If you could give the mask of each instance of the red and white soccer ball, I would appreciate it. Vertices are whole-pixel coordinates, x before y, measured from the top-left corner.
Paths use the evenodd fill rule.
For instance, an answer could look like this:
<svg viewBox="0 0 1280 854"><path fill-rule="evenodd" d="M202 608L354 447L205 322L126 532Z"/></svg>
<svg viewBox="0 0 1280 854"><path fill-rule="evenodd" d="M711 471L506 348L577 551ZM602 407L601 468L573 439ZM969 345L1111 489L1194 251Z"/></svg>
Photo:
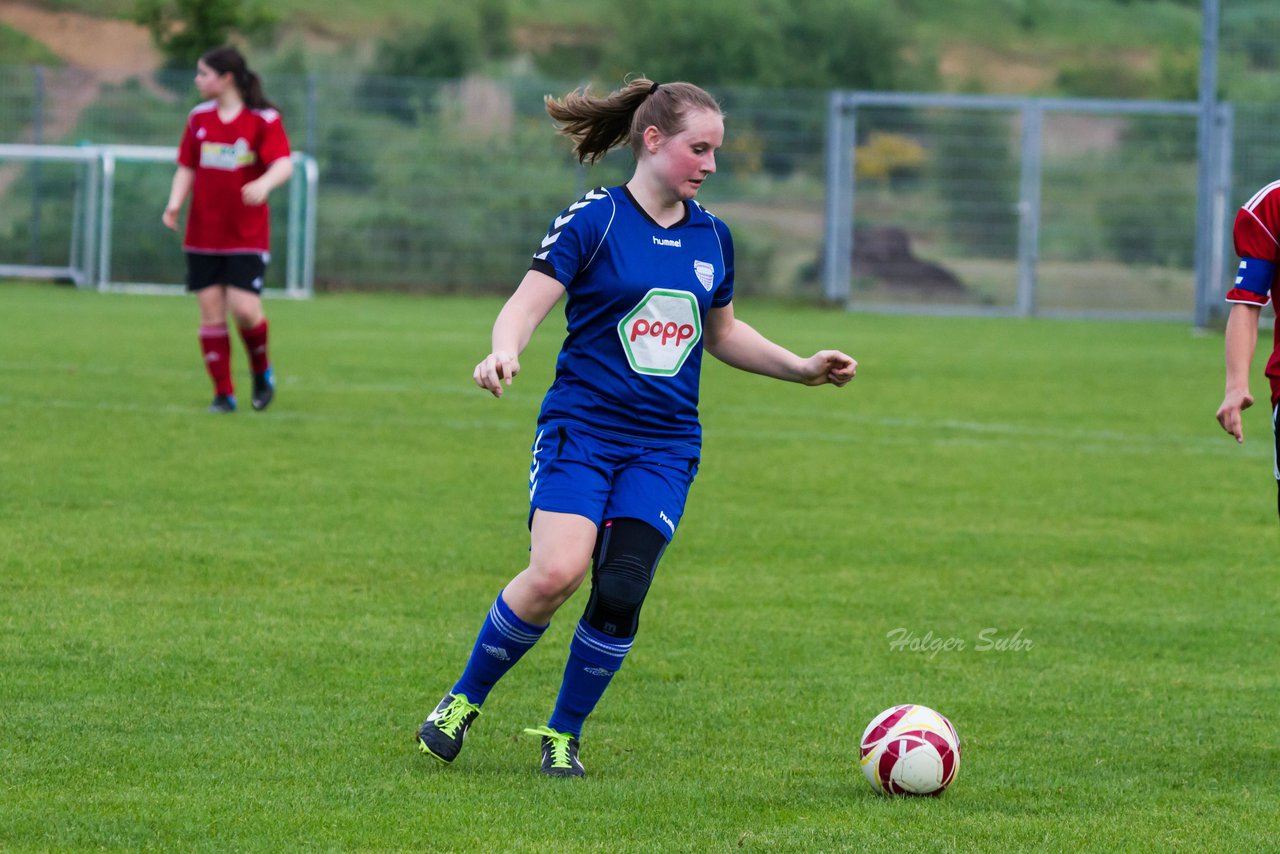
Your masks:
<svg viewBox="0 0 1280 854"><path fill-rule="evenodd" d="M902 795L939 795L953 782L959 766L961 753L960 740L953 725L946 717L925 706L906 704L887 709L874 718L863 733L860 748L860 762L864 775L872 787L883 794Z"/></svg>

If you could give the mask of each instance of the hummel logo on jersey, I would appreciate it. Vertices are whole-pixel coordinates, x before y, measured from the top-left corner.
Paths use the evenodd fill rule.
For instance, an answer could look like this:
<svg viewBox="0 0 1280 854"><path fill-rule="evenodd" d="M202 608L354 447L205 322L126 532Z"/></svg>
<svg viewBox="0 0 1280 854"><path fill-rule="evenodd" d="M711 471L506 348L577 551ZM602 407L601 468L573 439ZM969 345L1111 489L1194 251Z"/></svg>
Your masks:
<svg viewBox="0 0 1280 854"><path fill-rule="evenodd" d="M673 521L666 515L664 511L660 510L659 514L661 521L665 523L670 529L674 534L675 530L675 525Z"/></svg>
<svg viewBox="0 0 1280 854"><path fill-rule="evenodd" d="M614 671L611 671L604 668L596 667L584 667L583 671L590 675L601 677L608 677L613 675Z"/></svg>
<svg viewBox="0 0 1280 854"><path fill-rule="evenodd" d="M652 238L654 245L669 247L681 248L682 244L679 239L666 239L655 236Z"/></svg>
<svg viewBox="0 0 1280 854"><path fill-rule="evenodd" d="M556 217L551 228L541 242L540 251L533 256L535 259L545 260L551 248L557 241L563 229L574 217L575 213L593 201L607 197L607 193L602 186L588 192L578 201L573 204L562 214Z"/></svg>
<svg viewBox="0 0 1280 854"><path fill-rule="evenodd" d="M510 657L505 649L495 646L487 644L482 644L483 649L491 656L501 661L509 661Z"/></svg>

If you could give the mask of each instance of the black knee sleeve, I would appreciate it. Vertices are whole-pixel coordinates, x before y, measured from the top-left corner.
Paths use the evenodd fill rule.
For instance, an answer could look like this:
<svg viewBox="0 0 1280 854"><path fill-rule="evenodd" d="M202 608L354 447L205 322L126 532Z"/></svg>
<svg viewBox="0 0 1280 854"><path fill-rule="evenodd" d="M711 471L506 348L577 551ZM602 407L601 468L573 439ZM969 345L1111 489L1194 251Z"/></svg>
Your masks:
<svg viewBox="0 0 1280 854"><path fill-rule="evenodd" d="M610 519L601 527L592 574L592 586L584 617L589 626L611 637L628 638L636 635L640 610L667 542L664 536L650 525L635 518Z"/></svg>

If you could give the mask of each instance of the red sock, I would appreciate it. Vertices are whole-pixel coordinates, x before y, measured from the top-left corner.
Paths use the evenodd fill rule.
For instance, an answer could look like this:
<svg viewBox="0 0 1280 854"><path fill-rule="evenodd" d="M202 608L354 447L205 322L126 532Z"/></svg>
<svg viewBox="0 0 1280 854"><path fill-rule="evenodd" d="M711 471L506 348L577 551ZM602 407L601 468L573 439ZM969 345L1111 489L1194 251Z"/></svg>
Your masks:
<svg viewBox="0 0 1280 854"><path fill-rule="evenodd" d="M234 389L230 369L231 351L230 337L226 325L201 325L199 337L206 368L215 386L215 395L234 395Z"/></svg>
<svg viewBox="0 0 1280 854"><path fill-rule="evenodd" d="M252 371L255 377L264 373L271 367L268 355L268 320L264 317L257 326L250 328L239 327L239 331L249 356Z"/></svg>

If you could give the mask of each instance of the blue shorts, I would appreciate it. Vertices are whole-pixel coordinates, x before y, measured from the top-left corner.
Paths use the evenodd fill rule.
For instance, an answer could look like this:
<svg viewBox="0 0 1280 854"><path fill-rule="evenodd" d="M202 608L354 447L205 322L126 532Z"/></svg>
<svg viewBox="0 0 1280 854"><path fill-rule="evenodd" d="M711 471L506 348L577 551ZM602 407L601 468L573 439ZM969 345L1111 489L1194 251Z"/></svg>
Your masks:
<svg viewBox="0 0 1280 854"><path fill-rule="evenodd" d="M533 445L529 479L530 491L530 523L535 510L575 514L588 518L598 526L609 518L635 518L650 524L670 541L679 523L699 462L699 448L685 444L658 446L635 444L625 437L593 430L575 423L557 422L540 425Z"/></svg>

